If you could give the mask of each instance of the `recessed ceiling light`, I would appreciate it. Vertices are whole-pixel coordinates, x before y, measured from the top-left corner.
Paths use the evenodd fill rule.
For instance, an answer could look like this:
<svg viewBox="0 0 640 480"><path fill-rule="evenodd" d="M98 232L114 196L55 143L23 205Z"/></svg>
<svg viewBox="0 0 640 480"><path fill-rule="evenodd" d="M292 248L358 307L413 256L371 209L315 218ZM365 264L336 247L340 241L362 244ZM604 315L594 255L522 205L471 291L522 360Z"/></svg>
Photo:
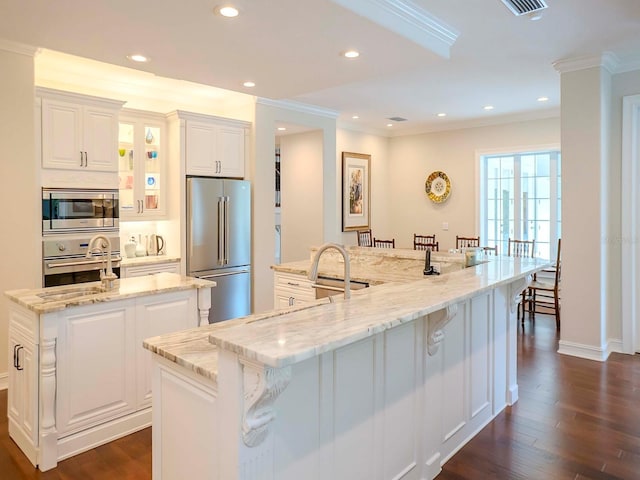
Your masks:
<svg viewBox="0 0 640 480"><path fill-rule="evenodd" d="M545 102L549 100L549 98L547 97L542 96L537 99L538 102Z"/></svg>
<svg viewBox="0 0 640 480"><path fill-rule="evenodd" d="M286 127L278 127L277 130L280 131L286 131Z"/></svg>
<svg viewBox="0 0 640 480"><path fill-rule="evenodd" d="M359 119L360 117L358 115L354 115L353 114L352 119Z"/></svg>
<svg viewBox="0 0 640 480"><path fill-rule="evenodd" d="M135 62L143 63L149 61L149 58L143 55L139 54L133 54L128 56L127 57L127 58Z"/></svg>
<svg viewBox="0 0 640 480"><path fill-rule="evenodd" d="M386 124L387 127L391 127L394 125L391 123Z"/></svg>
<svg viewBox="0 0 640 480"><path fill-rule="evenodd" d="M255 87L255 82L249 81L247 81L243 83L244 88L245 87L249 87L247 88Z"/></svg>
<svg viewBox="0 0 640 480"><path fill-rule="evenodd" d="M215 13L216 13L227 18L233 18L238 16L239 12L237 8L231 5L221 5L223 6L219 6L214 9Z"/></svg>
<svg viewBox="0 0 640 480"><path fill-rule="evenodd" d="M444 117L448 114L441 112L443 113L438 113L437 116L440 117Z"/></svg>
<svg viewBox="0 0 640 480"><path fill-rule="evenodd" d="M347 58L355 58L359 57L360 53L358 51L354 50L348 50L343 53L343 56Z"/></svg>
<svg viewBox="0 0 640 480"><path fill-rule="evenodd" d="M490 105L483 106L484 110L489 111L494 109L494 106Z"/></svg>

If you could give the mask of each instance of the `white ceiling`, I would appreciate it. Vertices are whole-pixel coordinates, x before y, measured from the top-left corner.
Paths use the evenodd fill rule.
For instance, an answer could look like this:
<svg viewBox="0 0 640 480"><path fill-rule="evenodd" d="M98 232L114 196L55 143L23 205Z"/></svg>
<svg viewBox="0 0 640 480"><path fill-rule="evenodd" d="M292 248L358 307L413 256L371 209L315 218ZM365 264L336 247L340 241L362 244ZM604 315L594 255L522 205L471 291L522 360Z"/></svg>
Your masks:
<svg viewBox="0 0 640 480"><path fill-rule="evenodd" d="M226 19L212 13L216 0L120 0L98 1L76 0L0 0L0 38L149 72L159 76L194 82L272 99L300 102L336 111L340 123L393 135L559 115L560 77L553 62L600 55L607 51L615 54L619 65L640 65L640 0L547 0L548 7L539 21L514 16L500 0L353 0L354 4L419 8L458 35L445 58L428 47L429 31L417 32L408 23L405 30L386 28L339 5L340 0L229 0L240 6L241 14L235 19ZM150 64L132 64L125 56L139 52L151 57ZM359 59L347 60L338 54L351 47L361 51ZM386 127L388 117L400 116L409 120ZM246 79L257 83L253 90L241 86ZM490 113L482 109L487 103L495 107ZM537 102L539 96L549 97L548 103ZM447 112L447 117L436 117L437 112Z"/></svg>

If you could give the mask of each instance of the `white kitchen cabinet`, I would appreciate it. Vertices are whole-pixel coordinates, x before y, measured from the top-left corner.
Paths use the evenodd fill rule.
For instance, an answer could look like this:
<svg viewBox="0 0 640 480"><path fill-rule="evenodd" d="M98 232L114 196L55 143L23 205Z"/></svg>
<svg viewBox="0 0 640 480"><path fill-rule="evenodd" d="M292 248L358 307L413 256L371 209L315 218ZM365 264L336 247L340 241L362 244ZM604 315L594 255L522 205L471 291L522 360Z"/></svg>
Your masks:
<svg viewBox="0 0 640 480"><path fill-rule="evenodd" d="M121 278L127 278L151 275L164 272L180 274L180 261L178 260L141 265L121 265Z"/></svg>
<svg viewBox="0 0 640 480"><path fill-rule="evenodd" d="M166 125L165 117L154 113L132 110L123 110L120 116L118 139L118 160L120 217L125 220L163 219L166 214L167 202L166 176L168 159L165 139Z"/></svg>
<svg viewBox="0 0 640 480"><path fill-rule="evenodd" d="M187 292L178 292L155 298L149 298L146 302L136 305L136 361L137 381L136 404L137 408L143 408L151 405L152 386L152 365L151 352L142 348L144 339L168 333L191 328L197 325L192 312L196 311L195 297Z"/></svg>
<svg viewBox="0 0 640 480"><path fill-rule="evenodd" d="M64 436L131 412L135 409L135 392L137 372L135 368L136 350L143 348L135 343L135 300L106 304L97 307L93 305L71 309L63 312L53 321L58 323L58 333L56 349L57 361L56 419L59 436Z"/></svg>
<svg viewBox="0 0 640 480"><path fill-rule="evenodd" d="M9 431L11 436L21 448L25 445L37 444L38 426L38 346L35 339L36 335L33 329L33 315L11 308L9 318L9 353L13 361L9 368L8 374L10 387L8 391L8 407ZM24 451L31 461L35 462L35 452Z"/></svg>
<svg viewBox="0 0 640 480"><path fill-rule="evenodd" d="M178 112L178 116L185 121L185 138L184 147L186 175L243 178L245 173L244 165L245 161L245 135L249 124L245 122L217 117L182 112Z"/></svg>
<svg viewBox="0 0 640 480"><path fill-rule="evenodd" d="M117 165L118 113L124 102L42 88L38 88L35 93L41 100L41 130L42 168L90 171L117 172Z"/></svg>
<svg viewBox="0 0 640 480"><path fill-rule="evenodd" d="M274 293L274 308L281 309L296 305L301 305L315 300L315 289L312 288L312 282L304 276L280 272L275 272Z"/></svg>
<svg viewBox="0 0 640 480"><path fill-rule="evenodd" d="M9 434L33 464L44 471L54 467L61 460L150 425L151 419L151 353L143 348L143 340L149 337L196 327L201 316L207 316L210 304L200 296L203 291L208 299L209 290L192 288L135 296L123 285L123 299L72 306L59 310L38 313L11 301L9 313L9 354L15 354L9 375L8 406Z"/></svg>

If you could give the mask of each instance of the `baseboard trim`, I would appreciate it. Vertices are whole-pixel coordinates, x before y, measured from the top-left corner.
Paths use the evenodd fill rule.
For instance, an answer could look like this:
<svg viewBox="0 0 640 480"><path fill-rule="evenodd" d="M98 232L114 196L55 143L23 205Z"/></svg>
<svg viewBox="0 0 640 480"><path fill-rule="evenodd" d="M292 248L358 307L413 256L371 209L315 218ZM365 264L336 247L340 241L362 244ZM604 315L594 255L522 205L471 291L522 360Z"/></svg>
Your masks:
<svg viewBox="0 0 640 480"><path fill-rule="evenodd" d="M8 388L8 372L3 372L5 373L0 373L0 390L7 390Z"/></svg>
<svg viewBox="0 0 640 480"><path fill-rule="evenodd" d="M560 340L559 345L558 353L602 362L606 361L610 353L609 348L595 347L595 346Z"/></svg>
<svg viewBox="0 0 640 480"><path fill-rule="evenodd" d="M610 339L608 340L607 349L608 353L625 353L623 349L623 344L622 340L616 339Z"/></svg>
<svg viewBox="0 0 640 480"><path fill-rule="evenodd" d="M138 431L151 425L151 407L105 423L58 440L58 461L60 461L96 447Z"/></svg>

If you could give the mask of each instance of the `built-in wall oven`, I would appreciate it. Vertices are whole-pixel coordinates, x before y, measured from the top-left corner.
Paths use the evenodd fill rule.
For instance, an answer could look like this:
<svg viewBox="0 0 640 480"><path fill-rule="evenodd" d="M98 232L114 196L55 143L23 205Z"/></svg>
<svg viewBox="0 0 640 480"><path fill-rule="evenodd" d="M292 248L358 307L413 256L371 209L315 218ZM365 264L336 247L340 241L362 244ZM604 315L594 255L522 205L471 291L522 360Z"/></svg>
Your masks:
<svg viewBox="0 0 640 480"><path fill-rule="evenodd" d="M121 259L120 254L118 190L108 189L62 189L42 188L42 258L43 286L46 287L96 281L100 280L100 272L105 266L108 245L103 241L101 251L95 251L87 258L87 252L90 240L95 234L101 234L110 239L113 271L119 276Z"/></svg>
<svg viewBox="0 0 640 480"><path fill-rule="evenodd" d="M64 236L52 236L43 238L43 286L47 287L96 281L100 281L100 270L105 269L106 255L106 244L102 252L94 252L88 259L86 255L91 236L84 234L76 235L71 234ZM112 252L112 265L114 273L120 277L120 236L116 233L105 234L111 242Z"/></svg>

